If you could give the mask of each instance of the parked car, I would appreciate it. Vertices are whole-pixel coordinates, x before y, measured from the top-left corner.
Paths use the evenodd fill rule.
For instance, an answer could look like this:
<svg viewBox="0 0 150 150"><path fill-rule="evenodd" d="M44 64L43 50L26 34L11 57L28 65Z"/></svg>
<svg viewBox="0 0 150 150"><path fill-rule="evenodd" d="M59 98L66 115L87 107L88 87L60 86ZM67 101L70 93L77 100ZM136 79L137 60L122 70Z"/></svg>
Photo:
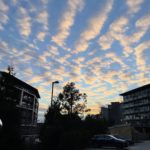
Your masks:
<svg viewBox="0 0 150 150"><path fill-rule="evenodd" d="M103 147L110 147L123 148L128 147L128 144L126 140L121 139L114 137L116 136L110 135L94 135L91 139L90 143L92 147L98 148Z"/></svg>
<svg viewBox="0 0 150 150"><path fill-rule="evenodd" d="M113 135L117 138L122 139L127 141L128 143L128 145L133 145L134 143L135 142L131 139L127 138L123 136L117 135Z"/></svg>

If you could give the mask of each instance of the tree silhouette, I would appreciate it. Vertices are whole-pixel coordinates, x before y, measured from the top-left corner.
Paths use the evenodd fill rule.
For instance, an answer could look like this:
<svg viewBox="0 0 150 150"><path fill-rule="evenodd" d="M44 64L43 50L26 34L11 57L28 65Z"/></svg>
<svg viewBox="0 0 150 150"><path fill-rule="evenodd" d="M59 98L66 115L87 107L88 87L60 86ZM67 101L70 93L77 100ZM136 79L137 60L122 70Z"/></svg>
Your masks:
<svg viewBox="0 0 150 150"><path fill-rule="evenodd" d="M61 112L65 114L71 114L69 115L75 114L80 115L78 114L82 115L86 110L86 106L87 98L86 100L87 96L86 93L80 93L79 88L78 90L75 86L75 83L73 82L69 82L71 83L67 83L63 88L63 92L58 95L58 98L60 102Z"/></svg>
<svg viewBox="0 0 150 150"><path fill-rule="evenodd" d="M85 93L81 93L78 91L80 90L75 87L75 83L71 82L72 83L68 83L63 87L63 91L55 98L53 102L53 106L48 108L47 112L45 115L45 121L42 128L41 129L40 137L42 142L42 148L46 150L46 149L61 150L78 150L82 149L85 145L87 136L86 137L87 133L84 129L83 123L80 117L80 115L84 113L86 110L86 104L87 100L86 99L87 95Z"/></svg>

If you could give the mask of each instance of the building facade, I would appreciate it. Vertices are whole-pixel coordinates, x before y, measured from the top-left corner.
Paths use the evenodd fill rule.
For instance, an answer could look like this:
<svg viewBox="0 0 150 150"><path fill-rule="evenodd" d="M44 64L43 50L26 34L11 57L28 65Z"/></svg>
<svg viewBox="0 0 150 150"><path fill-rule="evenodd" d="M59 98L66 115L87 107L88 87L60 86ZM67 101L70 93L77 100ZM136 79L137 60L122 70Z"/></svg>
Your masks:
<svg viewBox="0 0 150 150"><path fill-rule="evenodd" d="M105 120L109 121L110 125L113 125L121 123L122 113L122 109L121 108L122 104L119 102L111 102L110 106L109 104L108 107L101 107L101 118L105 119Z"/></svg>
<svg viewBox="0 0 150 150"><path fill-rule="evenodd" d="M109 118L109 112L107 107L101 107L101 118L107 120L108 122Z"/></svg>
<svg viewBox="0 0 150 150"><path fill-rule="evenodd" d="M13 106L15 111L16 110L17 110L19 118L20 131L21 135L25 136L28 135L32 134L33 131L34 133L34 127L35 127L37 123L38 111L39 104L38 100L40 97L38 90L26 83L17 78L16 77L5 72L0 72L0 101L1 105L0 110L0 117L1 119L4 123L5 125L5 120L7 120L7 116L5 115Z"/></svg>
<svg viewBox="0 0 150 150"><path fill-rule="evenodd" d="M143 86L129 91L121 94L119 95L123 96L123 120L125 123L129 123L134 125L135 126L141 126L150 127L150 84Z"/></svg>
<svg viewBox="0 0 150 150"><path fill-rule="evenodd" d="M119 124L121 123L122 113L121 107L121 103L119 102L112 102L109 106L108 104L109 114L109 118L110 122L112 125Z"/></svg>

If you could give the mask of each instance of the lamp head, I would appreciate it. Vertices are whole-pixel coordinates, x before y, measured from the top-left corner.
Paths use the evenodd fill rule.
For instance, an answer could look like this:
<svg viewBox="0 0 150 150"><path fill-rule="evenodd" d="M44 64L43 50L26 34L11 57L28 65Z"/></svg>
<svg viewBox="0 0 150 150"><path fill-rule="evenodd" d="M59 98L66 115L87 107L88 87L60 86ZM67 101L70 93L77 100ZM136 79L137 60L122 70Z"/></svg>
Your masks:
<svg viewBox="0 0 150 150"><path fill-rule="evenodd" d="M59 82L60 81L55 81L52 83L54 83L58 84Z"/></svg>

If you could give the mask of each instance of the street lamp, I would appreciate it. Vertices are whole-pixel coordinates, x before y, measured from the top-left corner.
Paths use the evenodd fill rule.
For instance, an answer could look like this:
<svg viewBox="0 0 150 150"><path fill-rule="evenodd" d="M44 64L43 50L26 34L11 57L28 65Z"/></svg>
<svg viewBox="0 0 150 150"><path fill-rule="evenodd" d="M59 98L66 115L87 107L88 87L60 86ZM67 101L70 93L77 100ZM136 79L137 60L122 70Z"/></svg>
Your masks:
<svg viewBox="0 0 150 150"><path fill-rule="evenodd" d="M54 84L58 84L59 82L60 81L56 81L52 82L52 87L51 100L51 108L52 106L53 96L53 92Z"/></svg>

